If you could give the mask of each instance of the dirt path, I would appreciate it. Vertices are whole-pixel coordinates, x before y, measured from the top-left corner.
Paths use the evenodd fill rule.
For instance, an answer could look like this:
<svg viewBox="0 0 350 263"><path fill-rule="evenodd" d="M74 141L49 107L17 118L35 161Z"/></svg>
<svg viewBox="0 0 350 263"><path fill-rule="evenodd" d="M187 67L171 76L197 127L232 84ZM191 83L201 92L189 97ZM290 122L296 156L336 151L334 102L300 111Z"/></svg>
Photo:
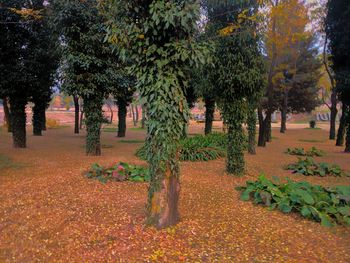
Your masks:
<svg viewBox="0 0 350 263"><path fill-rule="evenodd" d="M17 169L0 170L0 262L106 262L141 262L145 261L174 262L350 262L350 230L344 227L326 228L315 222L302 219L297 215L286 215L276 211L271 211L239 200L239 193L233 188L257 177L262 171L268 175L287 176L324 185L350 184L349 178L319 178L292 175L282 169L282 165L292 162L297 158L283 154L287 147L308 147L315 146L326 151L328 155L319 159L340 164L345 169L350 170L350 156L327 140L327 132L320 130L294 129L283 135L274 130L274 141L264 149L258 149L257 156L247 156L247 175L243 178L232 178L224 174L224 159L205 163L182 163L182 188L180 204L181 222L176 227L160 231L144 226L144 207L147 196L147 185L132 183L110 183L104 184L84 178L82 174L93 162L105 164L121 161L136 163L144 163L133 156L140 143L128 143L127 140L139 140L144 138L144 131L128 131L128 137L123 140L115 138L115 133L103 132L103 143L111 148L103 149L103 157L85 157L84 152L84 135L73 135L70 128L59 129L49 130L41 139L28 135L28 150L12 150L10 135L0 131L0 154L5 154L25 166ZM190 133L195 133L203 129L197 125L191 128ZM299 140L316 140L317 142L303 142Z"/></svg>

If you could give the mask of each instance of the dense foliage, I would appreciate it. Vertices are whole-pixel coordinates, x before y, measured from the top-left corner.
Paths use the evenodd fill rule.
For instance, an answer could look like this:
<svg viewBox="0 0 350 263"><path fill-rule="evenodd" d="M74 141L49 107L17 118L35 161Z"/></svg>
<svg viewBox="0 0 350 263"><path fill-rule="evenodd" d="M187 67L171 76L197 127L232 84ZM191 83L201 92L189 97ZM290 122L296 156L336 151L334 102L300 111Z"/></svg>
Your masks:
<svg viewBox="0 0 350 263"><path fill-rule="evenodd" d="M308 156L312 157L316 156L318 157L323 156L326 154L321 150L320 150L315 147L311 147L311 149L310 150L306 150L303 148L287 148L286 153L290 155L304 156Z"/></svg>
<svg viewBox="0 0 350 263"><path fill-rule="evenodd" d="M227 135L219 133L212 133L205 136L201 135L198 135L191 137L184 138L180 140L179 155L179 161L207 161L217 159L226 156L227 140ZM147 146L145 143L136 153L137 156L142 159L145 160L147 156Z"/></svg>
<svg viewBox="0 0 350 263"><path fill-rule="evenodd" d="M242 191L241 199L245 201L251 200L256 204L262 204L272 209L278 209L284 213L296 212L300 213L303 217L315 220L326 226L332 226L338 223L343 224L350 225L350 202L349 198L350 194L350 186L339 186L332 188L327 188L317 185L313 185L307 182L294 182L290 180L285 183L275 182L268 179L264 176L260 176L258 180L254 182L250 181L247 182L247 186L236 188Z"/></svg>
<svg viewBox="0 0 350 263"><path fill-rule="evenodd" d="M108 181L116 181L120 182L124 181L141 182L145 182L150 180L149 173L148 169L144 167L135 165L131 165L127 163L121 162L109 167L104 167L96 163L92 165L90 170L86 174L87 178L96 179L104 183Z"/></svg>
<svg viewBox="0 0 350 263"><path fill-rule="evenodd" d="M329 176L344 176L345 172L339 167L339 165L334 164L330 164L322 162L318 163L313 160L313 159L308 157L307 159L298 158L298 161L296 163L290 164L285 168L289 170L290 170L294 173L302 174L306 176L322 176L320 177Z"/></svg>

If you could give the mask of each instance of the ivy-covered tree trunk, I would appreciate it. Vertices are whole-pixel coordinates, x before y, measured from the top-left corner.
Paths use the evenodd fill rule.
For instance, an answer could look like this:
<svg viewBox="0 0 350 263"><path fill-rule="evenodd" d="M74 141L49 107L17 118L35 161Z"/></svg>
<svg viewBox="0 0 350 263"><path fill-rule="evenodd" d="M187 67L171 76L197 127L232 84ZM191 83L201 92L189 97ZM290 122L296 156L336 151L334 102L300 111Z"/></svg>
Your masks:
<svg viewBox="0 0 350 263"><path fill-rule="evenodd" d="M41 105L40 102L34 102L34 106L32 110L33 112L32 120L33 128L33 135L36 136L42 136L42 121L43 123L42 116L42 108L46 109L45 108L45 105Z"/></svg>
<svg viewBox="0 0 350 263"><path fill-rule="evenodd" d="M10 97L11 113L12 124L12 128L13 146L16 148L26 148L26 110L25 112L27 101L19 97Z"/></svg>
<svg viewBox="0 0 350 263"><path fill-rule="evenodd" d="M248 153L252 154L256 154L256 147L255 149L256 143L256 124L257 120L256 115L256 111L255 113L256 107L253 105L249 105L248 112L247 120L248 138Z"/></svg>
<svg viewBox="0 0 350 263"><path fill-rule="evenodd" d="M80 111L79 102L79 97L77 95L73 95L73 99L75 111L75 119L74 132L75 134L79 134L79 115Z"/></svg>
<svg viewBox="0 0 350 263"><path fill-rule="evenodd" d="M4 97L3 100L4 117L4 121L7 126L7 130L8 132L12 132L11 115L8 103L8 98L6 97Z"/></svg>
<svg viewBox="0 0 350 263"><path fill-rule="evenodd" d="M127 105L126 101L122 99L118 99L117 101L118 111L118 128L117 137L125 137L126 135L126 123L127 109Z"/></svg>
<svg viewBox="0 0 350 263"><path fill-rule="evenodd" d="M89 97L84 99L84 108L86 116L86 128L87 132L86 139L86 154L92 156L97 156L101 155L101 145L100 140L101 126L103 119L102 112L103 100L97 95L94 97Z"/></svg>
<svg viewBox="0 0 350 263"><path fill-rule="evenodd" d="M211 98L205 98L205 106L206 110L205 115L205 135L212 133L212 129L214 116L215 108L215 100Z"/></svg>
<svg viewBox="0 0 350 263"><path fill-rule="evenodd" d="M330 109L331 113L330 118L330 129L329 138L330 140L334 140L336 135L336 119L338 111L337 108L337 94L336 89L333 89L331 96L331 107Z"/></svg>
<svg viewBox="0 0 350 263"><path fill-rule="evenodd" d="M148 118L147 122L148 134L146 141L148 145L148 159L150 170L151 182L150 180L148 207L149 217L149 221L158 228L164 228L175 224L179 221L178 204L180 189L180 183L179 181L180 173L178 160L179 142L186 120L184 116L188 116L188 112L186 99L182 91L181 87L171 86L161 90L154 90L152 98L148 97L147 100L149 103L147 108ZM163 100L161 94L183 94L174 100L173 96L169 95ZM162 105L163 106L159 106L159 101L163 101ZM156 111L151 109L158 109Z"/></svg>
<svg viewBox="0 0 350 263"><path fill-rule="evenodd" d="M347 127L346 119L346 115L348 114L346 105L344 103L342 106L342 117L341 115L339 126L337 135L336 146L343 146L344 144L344 139Z"/></svg>
<svg viewBox="0 0 350 263"><path fill-rule="evenodd" d="M239 176L243 175L245 168L244 150L246 145L245 141L245 137L242 126L246 118L246 112L247 114L246 106L244 101L236 100L229 104L223 105L222 110L224 117L228 130L228 142L226 164L226 169L227 173L232 174Z"/></svg>

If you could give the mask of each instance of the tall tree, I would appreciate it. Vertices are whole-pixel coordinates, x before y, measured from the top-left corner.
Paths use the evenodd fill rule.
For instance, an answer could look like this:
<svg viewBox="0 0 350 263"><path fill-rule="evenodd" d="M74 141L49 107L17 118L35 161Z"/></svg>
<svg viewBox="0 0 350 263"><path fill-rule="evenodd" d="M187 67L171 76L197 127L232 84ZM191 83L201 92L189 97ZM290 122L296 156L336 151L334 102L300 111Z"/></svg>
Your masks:
<svg viewBox="0 0 350 263"><path fill-rule="evenodd" d="M87 131L86 142L86 155L101 155L100 131L103 120L102 109L104 98L107 98L113 89L113 80L115 72L118 67L113 58L112 49L109 44L103 41L105 36L104 25L105 20L98 8L99 1L95 0L80 1L78 0L64 0L55 2L56 29L61 39L63 52L62 66L63 74L63 83L62 88L68 95L79 95L84 100L84 110L86 118L85 122Z"/></svg>
<svg viewBox="0 0 350 263"><path fill-rule="evenodd" d="M349 35L350 27L350 2L346 1L328 0L328 10L326 20L326 32L329 39L329 47L331 55L332 65L333 73L334 71L337 90L340 99L347 109L350 107L350 52L349 48L350 44L350 33ZM345 152L350 152L350 114L346 114L347 132L346 141Z"/></svg>
<svg viewBox="0 0 350 263"><path fill-rule="evenodd" d="M195 0L179 0L175 1L163 0L134 0L130 1L122 0L111 0L111 18L109 39L118 45L121 55L127 55L132 61L133 65L131 69L137 80L137 85L142 99L147 102L145 106L147 114L147 136L146 140L148 152L148 158L151 180L149 190L148 213L149 222L160 228L166 227L177 223L179 219L178 204L180 189L179 179L180 175L178 159L179 141L185 124L189 116L188 107L184 90L187 85L188 80L184 71L184 67L195 64L199 61L204 61L203 52L207 49L193 42L192 36L197 26L196 22L199 17L199 6Z"/></svg>
<svg viewBox="0 0 350 263"><path fill-rule="evenodd" d="M215 41L215 49L213 57L214 66L210 74L215 76L210 78L216 81L217 91L220 96L218 99L218 105L221 110L224 121L228 129L228 142L226 166L226 171L231 174L242 175L245 169L244 152L244 135L242 125L246 121L248 110L248 105L260 92L263 85L264 66L261 53L258 47L259 38L255 31L256 25L256 18L259 6L257 1L236 1L232 0L223 2L219 1L208 1L208 26L210 31L214 33L219 31L219 36Z"/></svg>

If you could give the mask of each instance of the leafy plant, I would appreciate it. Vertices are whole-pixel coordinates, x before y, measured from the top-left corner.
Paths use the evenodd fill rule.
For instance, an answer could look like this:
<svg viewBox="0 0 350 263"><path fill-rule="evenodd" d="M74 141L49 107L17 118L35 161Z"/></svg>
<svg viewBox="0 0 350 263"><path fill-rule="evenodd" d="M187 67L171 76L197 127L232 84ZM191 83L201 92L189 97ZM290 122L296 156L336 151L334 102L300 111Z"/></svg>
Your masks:
<svg viewBox="0 0 350 263"><path fill-rule="evenodd" d="M330 164L322 162L321 163L317 163L311 158L301 159L303 158L298 158L298 162L297 162L293 164L289 164L286 168L288 170L292 170L294 174L295 173L302 174L308 176L322 176L320 177L329 176L344 176L345 174L344 172L338 165L334 164Z"/></svg>
<svg viewBox="0 0 350 263"><path fill-rule="evenodd" d="M182 161L207 161L217 159L225 156L226 152L227 139L227 135L220 133L212 133L206 136L198 135L180 140L180 153L179 159ZM143 145L135 154L140 158L144 160L146 159L147 149L146 145Z"/></svg>
<svg viewBox="0 0 350 263"><path fill-rule="evenodd" d="M326 154L321 150L317 149L316 147L312 147L310 150L306 151L305 150L304 148L288 148L286 152L286 153L290 155L307 156L311 156L311 157L315 156L320 157L320 156L324 156Z"/></svg>
<svg viewBox="0 0 350 263"><path fill-rule="evenodd" d="M110 180L122 182L121 181L145 182L150 180L149 172L148 168L142 167L143 166L132 165L122 162L120 162L110 167L106 168L96 163L92 165L90 170L85 174L89 178L96 179L103 183L105 183Z"/></svg>
<svg viewBox="0 0 350 263"><path fill-rule="evenodd" d="M295 182L287 179L287 183L274 182L261 175L256 182L250 181L246 182L246 186L235 188L243 192L241 194L241 199L245 201L251 200L256 204L262 204L269 207L271 209L278 209L284 213L299 212L303 217L315 220L326 226L332 226L338 223L341 224L350 225L350 186L339 186L331 188L327 188L317 185L313 185L307 182Z"/></svg>

